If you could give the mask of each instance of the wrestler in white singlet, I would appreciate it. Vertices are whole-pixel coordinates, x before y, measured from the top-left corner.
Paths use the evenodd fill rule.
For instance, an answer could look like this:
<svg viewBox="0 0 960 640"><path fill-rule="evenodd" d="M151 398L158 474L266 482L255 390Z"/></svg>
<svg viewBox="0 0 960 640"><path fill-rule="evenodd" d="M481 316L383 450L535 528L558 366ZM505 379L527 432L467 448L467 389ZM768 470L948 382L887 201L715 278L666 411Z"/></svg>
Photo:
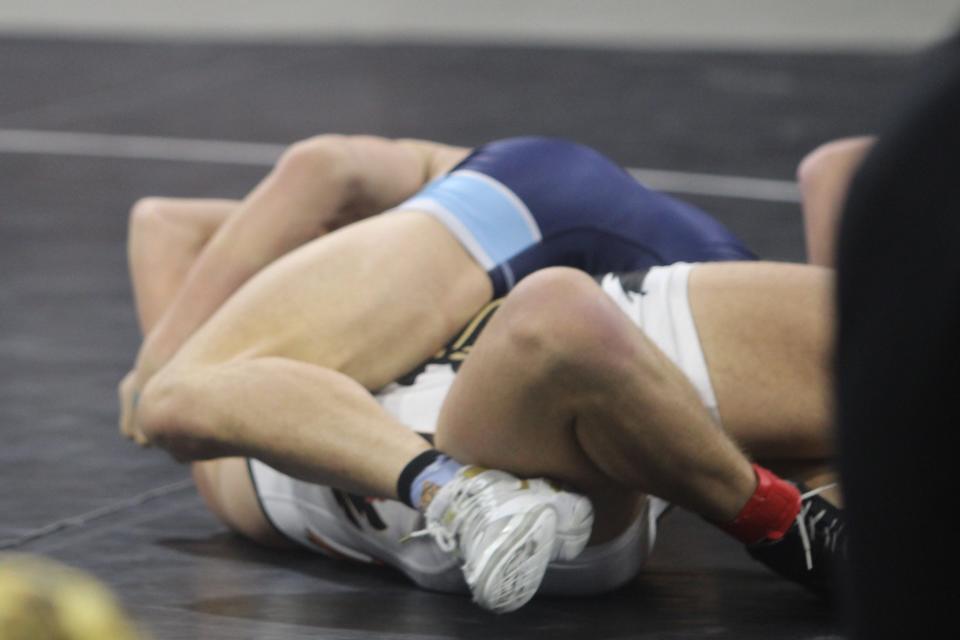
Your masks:
<svg viewBox="0 0 960 640"><path fill-rule="evenodd" d="M401 571L421 587L438 591L467 592L457 558L440 550L429 536L403 541L412 532L424 528L423 515L398 501L361 498L326 486L308 483L282 474L254 459L248 465L265 517L286 537L312 550L365 563L385 564ZM689 377L711 415L719 422L715 397L687 297L687 281L692 265L681 263L644 272L605 275L600 280L602 289L637 326ZM615 589L633 578L654 547L657 520L669 505L652 496L634 523L616 539L587 549L575 561L550 564L540 592L550 594L587 595ZM411 373L380 391L376 398L387 411L412 429L427 435L434 433L440 408L459 367L485 325L500 303L496 300L486 307L443 351Z"/></svg>

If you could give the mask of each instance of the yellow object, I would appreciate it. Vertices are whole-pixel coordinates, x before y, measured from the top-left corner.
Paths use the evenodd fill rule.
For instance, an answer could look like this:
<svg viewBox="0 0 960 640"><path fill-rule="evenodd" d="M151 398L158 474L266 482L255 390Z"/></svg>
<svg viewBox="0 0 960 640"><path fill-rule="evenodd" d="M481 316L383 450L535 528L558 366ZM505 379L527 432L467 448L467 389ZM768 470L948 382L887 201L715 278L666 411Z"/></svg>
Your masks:
<svg viewBox="0 0 960 640"><path fill-rule="evenodd" d="M24 555L0 555L0 640L136 640L140 637L121 609L113 595L93 577L81 571L44 558Z"/></svg>

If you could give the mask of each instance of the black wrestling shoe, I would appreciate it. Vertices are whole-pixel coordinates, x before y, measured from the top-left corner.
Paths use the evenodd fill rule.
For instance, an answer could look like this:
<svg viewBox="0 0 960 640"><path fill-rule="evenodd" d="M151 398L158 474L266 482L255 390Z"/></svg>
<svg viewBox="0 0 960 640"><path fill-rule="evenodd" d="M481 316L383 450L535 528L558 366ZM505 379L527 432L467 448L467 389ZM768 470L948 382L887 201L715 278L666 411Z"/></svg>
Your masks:
<svg viewBox="0 0 960 640"><path fill-rule="evenodd" d="M843 511L817 494L833 486L829 485L808 492L801 485L801 509L791 527L780 540L760 542L746 546L750 555L781 575L802 585L821 596L832 598L837 589L835 582L839 567L846 559L847 536Z"/></svg>

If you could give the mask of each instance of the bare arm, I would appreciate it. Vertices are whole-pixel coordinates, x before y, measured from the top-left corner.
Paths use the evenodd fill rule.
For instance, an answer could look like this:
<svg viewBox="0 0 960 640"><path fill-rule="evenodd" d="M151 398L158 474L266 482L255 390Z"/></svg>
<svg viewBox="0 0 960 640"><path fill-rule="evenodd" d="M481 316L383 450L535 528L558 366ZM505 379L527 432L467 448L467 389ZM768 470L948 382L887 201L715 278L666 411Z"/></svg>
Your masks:
<svg viewBox="0 0 960 640"><path fill-rule="evenodd" d="M142 335L148 336L176 296L196 260L211 238L239 206L239 201L206 199L188 199L148 197L138 201L130 211L127 246L130 276L137 315ZM127 418L137 390L135 371L131 371L121 382L118 390L121 408L121 433L145 445L146 441Z"/></svg>
<svg viewBox="0 0 960 640"><path fill-rule="evenodd" d="M147 197L137 201L129 215L127 249L130 278L141 334L146 337L163 316L178 293L198 256L215 233L230 217L241 203L233 200Z"/></svg>
<svg viewBox="0 0 960 640"><path fill-rule="evenodd" d="M849 185L867 152L871 149L875 141L874 137L858 137L837 140L822 145L806 156L798 167L798 179L801 190L808 260L811 264L832 267L834 260L834 250L838 224L846 197Z"/></svg>
<svg viewBox="0 0 960 640"><path fill-rule="evenodd" d="M145 341L137 360L137 379L139 388L173 356L186 340L251 276L280 256L321 235L395 205L414 193L428 181L449 168L467 154L468 150L424 141L406 140L393 141L369 136L320 136L292 145L273 170L248 196L214 234L195 261L176 296Z"/></svg>

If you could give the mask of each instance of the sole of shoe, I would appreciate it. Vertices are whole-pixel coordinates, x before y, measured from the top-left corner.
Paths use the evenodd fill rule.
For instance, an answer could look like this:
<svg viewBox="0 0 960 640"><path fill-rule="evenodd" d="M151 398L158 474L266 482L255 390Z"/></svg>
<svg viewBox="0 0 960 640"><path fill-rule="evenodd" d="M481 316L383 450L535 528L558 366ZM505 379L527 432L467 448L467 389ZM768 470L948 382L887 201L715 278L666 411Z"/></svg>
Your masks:
<svg viewBox="0 0 960 640"><path fill-rule="evenodd" d="M481 606L496 613L504 613L518 609L531 600L541 583L556 543L556 511L551 507L546 506L518 516L504 530L501 535L485 552L475 565L480 569L475 579L467 578L475 602Z"/></svg>

